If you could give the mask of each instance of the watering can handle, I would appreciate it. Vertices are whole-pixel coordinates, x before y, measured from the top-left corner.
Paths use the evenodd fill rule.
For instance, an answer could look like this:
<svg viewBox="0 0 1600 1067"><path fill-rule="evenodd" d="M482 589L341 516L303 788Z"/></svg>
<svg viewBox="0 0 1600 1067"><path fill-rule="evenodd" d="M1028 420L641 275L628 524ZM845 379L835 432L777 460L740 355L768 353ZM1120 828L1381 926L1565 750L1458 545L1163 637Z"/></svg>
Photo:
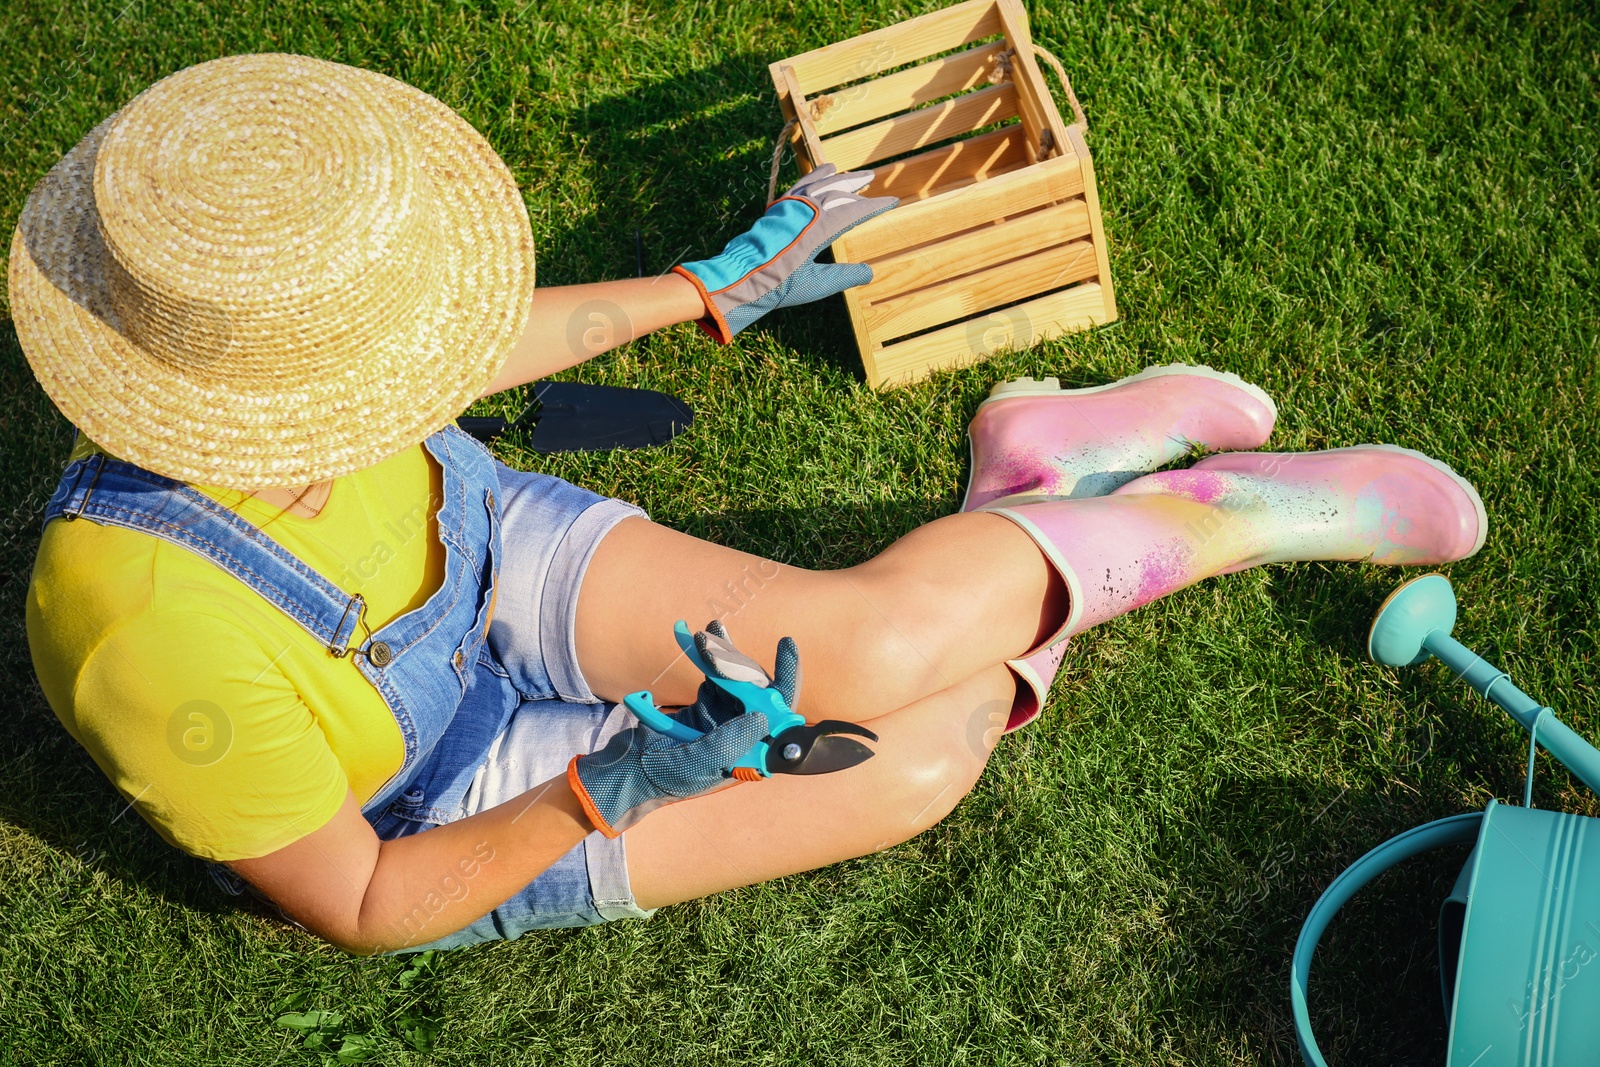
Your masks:
<svg viewBox="0 0 1600 1067"><path fill-rule="evenodd" d="M1328 1067L1312 1034L1306 991L1312 959L1322 936L1336 914L1353 895L1384 871L1420 853L1452 845L1469 844L1477 839L1484 812L1471 812L1434 821L1407 831L1372 849L1343 872L1320 897L1307 918L1297 939L1292 965L1291 996L1295 1027L1302 1058L1307 1067Z"/></svg>

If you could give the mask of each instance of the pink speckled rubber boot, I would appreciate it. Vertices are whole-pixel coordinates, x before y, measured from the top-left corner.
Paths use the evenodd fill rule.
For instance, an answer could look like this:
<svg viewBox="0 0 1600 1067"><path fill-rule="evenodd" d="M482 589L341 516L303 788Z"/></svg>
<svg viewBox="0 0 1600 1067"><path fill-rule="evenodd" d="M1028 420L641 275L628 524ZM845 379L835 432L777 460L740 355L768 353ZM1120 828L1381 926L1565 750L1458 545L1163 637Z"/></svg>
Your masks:
<svg viewBox="0 0 1600 1067"><path fill-rule="evenodd" d="M1227 573L1263 563L1320 559L1363 560L1386 565L1440 564L1468 557L1479 551L1487 534L1487 513L1475 488L1445 464L1422 453L1392 445L1370 444L1308 453L1241 453L1210 456L1188 468L1150 475L1119 488L1114 497L1154 494L1177 496L1220 509L1219 526L1206 535L1213 539L1225 533L1241 558L1214 573Z"/></svg>
<svg viewBox="0 0 1600 1067"><path fill-rule="evenodd" d="M1239 453L1211 456L1188 469L1162 472L1134 480L1107 497L989 509L1015 522L1040 546L1066 584L1070 599L1067 619L1050 639L1022 659L1008 663L1021 682L1007 729L1016 729L1036 716L1070 636L1207 577L1264 563L1297 560L1365 560L1385 564L1438 564L1471 556L1484 544L1488 518L1476 490L1447 466L1420 453L1382 444L1310 453Z"/></svg>
<svg viewBox="0 0 1600 1067"><path fill-rule="evenodd" d="M1194 444L1217 450L1255 449L1264 444L1275 422L1276 406L1265 392L1234 375L1201 366L1172 365L1152 368L1105 386L1062 390L1056 378L999 383L979 408L969 428L971 471L962 511L1051 500L1100 496L1185 454Z"/></svg>
<svg viewBox="0 0 1600 1067"><path fill-rule="evenodd" d="M1175 364L1150 368L1105 386L1061 390L1057 378L1017 380L996 385L976 413L969 430L971 471L962 511L1101 496L1181 456L1195 445L1221 450L1254 449L1266 441L1275 423L1276 405L1264 391L1233 374L1202 366ZM1058 642L1008 664L1021 681L1012 727L1033 719L1065 655L1065 644Z"/></svg>

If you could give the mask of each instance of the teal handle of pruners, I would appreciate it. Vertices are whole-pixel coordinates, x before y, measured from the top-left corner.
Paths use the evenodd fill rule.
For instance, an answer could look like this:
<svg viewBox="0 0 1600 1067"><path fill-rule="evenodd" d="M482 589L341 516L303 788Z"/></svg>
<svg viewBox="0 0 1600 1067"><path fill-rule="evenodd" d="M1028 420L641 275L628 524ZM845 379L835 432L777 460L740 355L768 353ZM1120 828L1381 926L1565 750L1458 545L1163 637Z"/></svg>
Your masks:
<svg viewBox="0 0 1600 1067"><path fill-rule="evenodd" d="M685 654L707 679L737 699L747 712L759 711L767 716L770 736L775 737L791 727L804 724L804 718L790 709L776 688L759 686L750 682L731 680L717 676L701 658L686 623L680 619L674 627L675 638ZM682 742L694 741L704 736L701 732L661 712L649 691L640 691L626 695L623 703L644 725L656 732ZM732 765L730 769L743 767L754 770L764 777L771 777L767 767L768 744L761 740Z"/></svg>

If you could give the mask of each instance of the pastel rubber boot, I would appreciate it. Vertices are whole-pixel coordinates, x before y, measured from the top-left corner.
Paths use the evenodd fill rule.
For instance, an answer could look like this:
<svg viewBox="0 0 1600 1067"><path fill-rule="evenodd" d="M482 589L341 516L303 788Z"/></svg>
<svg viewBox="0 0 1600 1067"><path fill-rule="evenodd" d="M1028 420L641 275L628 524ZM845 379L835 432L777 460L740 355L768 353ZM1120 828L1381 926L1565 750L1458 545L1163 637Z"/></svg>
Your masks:
<svg viewBox="0 0 1600 1067"><path fill-rule="evenodd" d="M1470 556L1483 545L1488 519L1475 489L1443 464L1410 450L1370 445L1313 453L1244 453L1213 456L1188 469L1145 475L1103 498L1051 502L990 510L1016 523L1037 543L1065 583L1069 598L1068 615L1051 639L1009 665L1020 681L1007 731L1036 718L1070 637L1200 580L1262 563L1322 559L1369 560L1385 564L1442 563Z"/></svg>
<svg viewBox="0 0 1600 1067"><path fill-rule="evenodd" d="M1255 449L1265 442L1277 417L1275 405L1265 392L1234 375L1206 367L1177 364L1151 368L1108 385L1076 389L1061 389L1057 378L1025 379L999 384L979 407L969 429L971 472L961 510L1100 496L1185 454L1196 444L1218 450Z"/></svg>
<svg viewBox="0 0 1600 1067"><path fill-rule="evenodd" d="M962 510L1101 496L1183 455L1195 445L1216 449L1254 449L1266 441L1276 420L1276 405L1264 391L1232 374L1203 366L1175 364L1151 368L1107 385L1062 390L1056 377L1037 382L1029 378L998 384L979 408L969 429L971 471ZM1035 718L1066 651L1057 643L1007 664L1020 681L1009 730Z"/></svg>
<svg viewBox="0 0 1600 1067"><path fill-rule="evenodd" d="M1385 565L1441 564L1469 557L1481 548L1489 529L1486 511L1477 490L1445 464L1419 452L1390 445L1368 444L1317 452L1228 454L1208 457L1189 468L1152 474L1122 487L1114 497L1154 493L1180 497L1219 508L1213 538L1226 527L1227 541L1242 557L1215 572L1225 573L1268 562L1320 559L1363 560Z"/></svg>
<svg viewBox="0 0 1600 1067"><path fill-rule="evenodd" d="M1039 547L1064 582L1067 593L1067 615L1055 633L1039 646L1007 664L1019 682L1005 732L1017 729L1037 717L1066 652L1067 638L1206 576L1193 562L1195 555L1185 523L1210 515L1212 509L1196 507L1195 503L1158 497L1110 497L1036 503L1012 508L985 509L1019 525Z"/></svg>

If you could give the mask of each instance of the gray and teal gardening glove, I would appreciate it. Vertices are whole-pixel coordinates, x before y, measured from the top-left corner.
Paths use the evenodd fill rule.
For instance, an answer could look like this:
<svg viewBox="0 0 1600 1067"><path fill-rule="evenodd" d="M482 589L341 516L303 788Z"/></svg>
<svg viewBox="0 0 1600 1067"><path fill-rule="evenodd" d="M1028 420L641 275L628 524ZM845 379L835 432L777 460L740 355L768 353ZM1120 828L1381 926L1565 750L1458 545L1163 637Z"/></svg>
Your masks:
<svg viewBox="0 0 1600 1067"><path fill-rule="evenodd" d="M695 702L672 716L705 735L689 742L675 740L640 723L618 733L598 751L573 758L568 768L568 781L593 825L607 837L616 837L653 810L671 802L712 791L735 779L731 767L771 732L768 717L760 711L746 711L739 701L708 680L700 685ZM758 664L734 647L719 622L694 635L702 659L725 678L753 682L762 686L777 684L787 701L796 696L799 679L798 657L793 641L786 638L779 645L777 668L779 679L775 684Z"/></svg>
<svg viewBox="0 0 1600 1067"><path fill-rule="evenodd" d="M791 637L782 638L777 648L774 677L769 677L761 666L734 646L723 624L713 619L704 630L694 635L695 644L703 661L725 679L750 682L762 687L775 687L789 709L796 709L801 676L797 646ZM672 717L702 732L709 732L745 711L738 698L707 680L699 688L696 702L674 713Z"/></svg>
<svg viewBox="0 0 1600 1067"><path fill-rule="evenodd" d="M733 336L772 309L814 301L872 280L872 268L865 264L816 264L816 255L847 230L899 204L896 197L862 197L858 193L874 179L871 170L838 174L832 163L813 170L777 199L749 231L733 239L718 257L674 266L673 272L688 278L699 291L708 314L698 324L719 343L728 344Z"/></svg>

